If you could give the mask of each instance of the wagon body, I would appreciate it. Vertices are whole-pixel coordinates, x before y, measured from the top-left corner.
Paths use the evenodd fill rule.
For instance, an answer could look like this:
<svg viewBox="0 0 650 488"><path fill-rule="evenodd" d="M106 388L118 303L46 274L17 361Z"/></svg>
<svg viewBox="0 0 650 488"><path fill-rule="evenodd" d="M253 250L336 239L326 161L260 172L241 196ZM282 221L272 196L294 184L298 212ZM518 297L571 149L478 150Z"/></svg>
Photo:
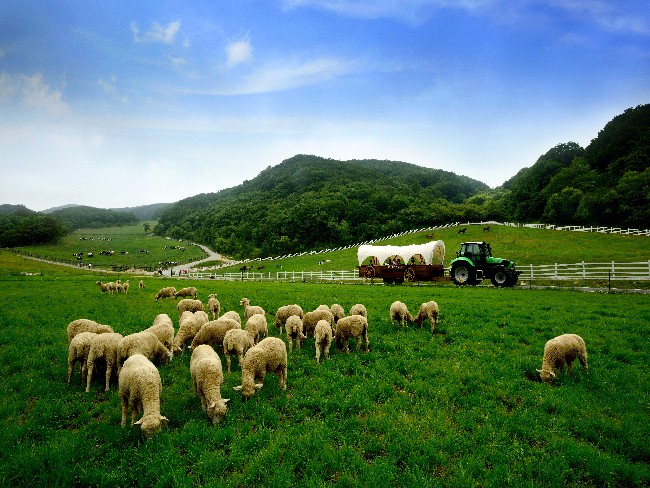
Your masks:
<svg viewBox="0 0 650 488"><path fill-rule="evenodd" d="M381 279L386 283L401 283L405 281L431 281L444 279L444 259L445 249L444 242L439 240L420 245L396 246L381 246L361 245L358 250L359 276L371 279Z"/></svg>

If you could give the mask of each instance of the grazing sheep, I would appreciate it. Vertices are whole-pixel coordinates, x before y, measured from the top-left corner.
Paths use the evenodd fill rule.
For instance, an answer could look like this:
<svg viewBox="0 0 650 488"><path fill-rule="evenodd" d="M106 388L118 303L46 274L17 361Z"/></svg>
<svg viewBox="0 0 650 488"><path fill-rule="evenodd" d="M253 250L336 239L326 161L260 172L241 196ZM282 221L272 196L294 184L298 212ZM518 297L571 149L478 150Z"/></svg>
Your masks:
<svg viewBox="0 0 650 488"><path fill-rule="evenodd" d="M67 381L69 386L71 383L74 367L77 362L81 363L81 368L82 382L85 383L87 374L87 360L92 340L99 335L92 332L80 332L70 341L68 352L68 376Z"/></svg>
<svg viewBox="0 0 650 488"><path fill-rule="evenodd" d="M368 323L366 318L360 315L350 315L339 320L336 327L335 336L337 348L345 352L349 352L348 343L349 338L354 338L357 344L357 350L360 349L362 339L365 345L365 351L367 354L369 345L368 336Z"/></svg>
<svg viewBox="0 0 650 488"><path fill-rule="evenodd" d="M334 318L334 323L336 324L340 318L346 317L345 316L345 312L342 306L338 304L333 304L330 308L330 312L331 312Z"/></svg>
<svg viewBox="0 0 650 488"><path fill-rule="evenodd" d="M117 348L119 343L123 336L118 333L106 333L104 334L98 334L92 339L86 362L87 368L87 377L86 392L90 391L91 382L95 365L98 360L103 360L106 366L105 381L105 391L109 391L110 384L110 380L117 358Z"/></svg>
<svg viewBox="0 0 650 488"><path fill-rule="evenodd" d="M266 337L268 334L268 327L265 316L261 314L254 314L246 321L245 328L247 330L250 332L254 339L254 343L257 344L262 337Z"/></svg>
<svg viewBox="0 0 650 488"><path fill-rule="evenodd" d="M292 353L292 346L294 339L296 344L296 348L299 350L301 347L301 341L307 338L303 333L303 322L301 318L297 315L292 315L287 318L285 326L288 341L289 345L289 352Z"/></svg>
<svg viewBox="0 0 650 488"><path fill-rule="evenodd" d="M395 326L394 325L396 321L402 329L405 326L407 321L412 323L414 319L407 307L402 301L396 301L391 304L390 309L390 314L391 326Z"/></svg>
<svg viewBox="0 0 650 488"><path fill-rule="evenodd" d="M172 345L174 341L174 333L175 333L172 319L166 314L158 314L154 320L153 324L144 331L152 332L169 351L172 351Z"/></svg>
<svg viewBox="0 0 650 488"><path fill-rule="evenodd" d="M333 333L332 328L327 322L326 320L320 320L317 324L314 333L315 339L316 361L318 364L320 361L321 353L327 360L329 357L329 351L332 340Z"/></svg>
<svg viewBox="0 0 650 488"><path fill-rule="evenodd" d="M235 320L221 318L203 325L192 340L191 349L193 349L199 345L204 344L222 348L225 335L227 331L235 328L237 329L241 329L241 325Z"/></svg>
<svg viewBox="0 0 650 488"><path fill-rule="evenodd" d="M140 427L146 438L150 438L158 432L168 419L160 414L160 399L162 384L158 370L144 355L135 354L126 360L119 374L118 385L122 409L121 427L125 427L129 409L131 413L132 425ZM134 420L141 411L142 416L139 421Z"/></svg>
<svg viewBox="0 0 650 488"><path fill-rule="evenodd" d="M110 291L109 284L107 283L103 283L102 281L98 281L97 280L96 285L98 285L102 294L105 292L109 292Z"/></svg>
<svg viewBox="0 0 650 488"><path fill-rule="evenodd" d="M173 354L182 353L187 343L192 341L200 329L205 324L191 312L184 312L179 323L179 328L177 333L173 340L172 349Z"/></svg>
<svg viewBox="0 0 650 488"><path fill-rule="evenodd" d="M225 416L227 407L226 404L230 399L221 399L221 386L223 382L223 376L222 365L218 355L209 345L200 345L193 350L190 365L191 378L196 392L200 399L202 409L208 416L213 425L219 422Z"/></svg>
<svg viewBox="0 0 650 488"><path fill-rule="evenodd" d="M150 360L158 360L162 362L169 362L172 358L172 354L158 338L154 333L147 331L140 332L128 335L122 338L118 345L117 356L118 376L125 361L131 356L135 354L142 354Z"/></svg>
<svg viewBox="0 0 650 488"><path fill-rule="evenodd" d="M313 336L316 325L319 320L325 320L332 326L334 323L334 318L332 314L329 310L319 309L306 313L303 318L303 332L305 336Z"/></svg>
<svg viewBox="0 0 650 488"><path fill-rule="evenodd" d="M163 299L168 298L172 298L174 294L176 291L175 287L164 287L156 294L154 298L156 302L157 300L161 298Z"/></svg>
<svg viewBox="0 0 650 488"><path fill-rule="evenodd" d="M127 281L122 284L123 288L123 291L126 295L128 292L128 290L130 286L130 283L128 279Z"/></svg>
<svg viewBox="0 0 650 488"><path fill-rule="evenodd" d="M355 304L350 310L350 315L359 315L364 317L367 318L367 312L366 307L362 304Z"/></svg>
<svg viewBox="0 0 650 488"><path fill-rule="evenodd" d="M67 327L67 339L69 343L77 334L84 332L92 332L97 334L106 333L112 333L113 329L107 325L103 325L89 319L76 319L70 323Z"/></svg>
<svg viewBox="0 0 650 488"><path fill-rule="evenodd" d="M225 318L235 320L241 325L241 318L239 314L237 312L233 311L229 311L225 313L219 318Z"/></svg>
<svg viewBox="0 0 650 488"><path fill-rule="evenodd" d="M207 305L210 312L212 316L212 320L219 318L220 312L220 303L218 299L216 298L215 294L210 294L209 297Z"/></svg>
<svg viewBox="0 0 650 488"><path fill-rule="evenodd" d="M118 283L116 282L110 282L108 283L109 289L111 294L118 291L117 288Z"/></svg>
<svg viewBox="0 0 650 488"><path fill-rule="evenodd" d="M197 312L198 311L203 311L204 309L203 303L199 300L189 299L186 298L179 301L177 305L177 309L181 314L185 311Z"/></svg>
<svg viewBox="0 0 650 488"><path fill-rule="evenodd" d="M433 332L435 328L438 324L439 314L439 308L438 304L434 301L431 301L421 304L420 309L417 316L415 317L414 322L417 326L422 326L425 320L429 320L431 332Z"/></svg>
<svg viewBox="0 0 650 488"><path fill-rule="evenodd" d="M227 331L223 340L223 350L226 360L229 374L231 371L231 353L236 353L238 357L240 366L241 367L245 353L252 347L254 346L253 337L249 331L242 329L236 329L234 328Z"/></svg>
<svg viewBox="0 0 650 488"><path fill-rule="evenodd" d="M142 279L141 281L140 279L139 283L139 287L140 289L144 289L145 287L145 285Z"/></svg>
<svg viewBox="0 0 650 488"><path fill-rule="evenodd" d="M260 314L265 316L266 314L262 307L256 306L251 306L248 298L242 298L240 303L244 308L244 317L247 321L253 314Z"/></svg>
<svg viewBox="0 0 650 488"><path fill-rule="evenodd" d="M282 339L274 337L267 337L246 352L242 366L242 385L233 388L237 391L241 391L244 401L255 394L255 390L263 387L263 381L267 372L275 373L279 379L279 385L281 389L286 390L287 370L287 355L286 346ZM254 382L259 380L259 384Z"/></svg>
<svg viewBox="0 0 650 488"><path fill-rule="evenodd" d="M197 294L197 289L194 287L185 287L173 293L173 298L178 298L179 296L184 297L191 297L196 300Z"/></svg>
<svg viewBox="0 0 650 488"><path fill-rule="evenodd" d="M565 364L567 365L567 375L571 373L573 362L577 357L583 367L588 371L587 354L584 340L579 336L575 334L563 334L547 341L544 348L544 353L542 366L542 370L537 370L540 374L540 378L547 383L552 383L563 369Z"/></svg>
<svg viewBox="0 0 650 488"><path fill-rule="evenodd" d="M277 310L276 315L276 327L279 329L280 335L285 327L287 319L291 316L298 316L301 320L303 317L303 311L301 307L297 304L288 305L282 306Z"/></svg>

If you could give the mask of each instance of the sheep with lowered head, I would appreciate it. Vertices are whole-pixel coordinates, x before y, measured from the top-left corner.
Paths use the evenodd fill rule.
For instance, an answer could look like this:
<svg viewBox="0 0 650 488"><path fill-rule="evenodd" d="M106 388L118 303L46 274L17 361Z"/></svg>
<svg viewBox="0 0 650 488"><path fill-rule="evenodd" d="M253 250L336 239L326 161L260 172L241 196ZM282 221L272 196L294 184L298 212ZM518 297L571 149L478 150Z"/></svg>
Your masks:
<svg viewBox="0 0 650 488"><path fill-rule="evenodd" d="M192 381L196 392L200 399L202 409L207 415L213 425L219 422L225 416L227 407L226 403L230 400L221 398L221 386L223 382L223 374L221 361L218 355L210 345L199 345L192 352L192 356L190 362L190 369Z"/></svg>
<svg viewBox="0 0 650 488"><path fill-rule="evenodd" d="M268 334L268 327L265 316L261 314L254 314L246 320L245 329L250 332L254 339L255 344L259 342L262 337L266 337Z"/></svg>
<svg viewBox="0 0 650 488"><path fill-rule="evenodd" d="M255 346L248 350L244 357L242 368L242 385L233 388L237 391L241 391L244 401L255 394L256 389L260 389L263 385L264 378L267 372L272 372L278 376L280 389L286 390L287 372L287 356L286 345L282 339L275 337L267 337L261 341ZM259 380L259 384L254 382Z"/></svg>
<svg viewBox="0 0 650 488"><path fill-rule="evenodd" d="M291 316L298 316L301 320L303 317L303 309L299 305L295 304L291 304L289 305L281 306L276 313L276 319L275 324L281 334L286 324L287 319Z"/></svg>
<svg viewBox="0 0 650 488"><path fill-rule="evenodd" d="M430 301L422 304L421 305L418 313L414 320L414 323L419 326L422 326L425 320L429 320L431 332L433 332L435 328L438 324L439 314L439 308L438 304L434 301Z"/></svg>
<svg viewBox="0 0 650 488"><path fill-rule="evenodd" d="M191 297L196 300L197 294L197 289L194 287L185 287L173 293L173 298L178 298L179 296L184 297Z"/></svg>
<svg viewBox="0 0 650 488"><path fill-rule="evenodd" d="M362 304L356 304L351 307L350 311L350 315L359 315L364 317L367 318L367 312L366 307Z"/></svg>
<svg viewBox="0 0 650 488"><path fill-rule="evenodd" d="M223 350L226 360L229 374L231 371L231 353L236 353L241 367L245 353L254 346L253 337L248 330L234 328L227 331L223 340Z"/></svg>
<svg viewBox="0 0 650 488"><path fill-rule="evenodd" d="M75 365L77 362L81 363L81 368L82 382L85 383L87 379L87 360L91 344L94 338L98 336L98 334L91 332L79 332L70 342L68 352L67 368L68 376L67 381L69 386L71 383L72 377Z"/></svg>
<svg viewBox="0 0 650 488"><path fill-rule="evenodd" d="M172 349L173 354L182 353L187 343L192 341L202 326L206 323L198 316L186 310L181 316L179 323L179 328L177 333L173 340Z"/></svg>
<svg viewBox="0 0 650 488"><path fill-rule="evenodd" d="M400 301L396 301L391 304L390 309L390 314L391 326L395 326L394 325L396 321L402 329L405 326L407 321L409 322L413 322L413 317L404 303Z"/></svg>
<svg viewBox="0 0 650 488"><path fill-rule="evenodd" d="M132 425L140 427L146 438L152 438L167 422L167 418L160 414L160 399L162 384L158 370L149 359L140 354L134 354L126 360L119 374L118 385L122 409L122 416L121 425L125 428L128 413L131 412ZM137 415L142 412L140 420L136 421Z"/></svg>
<svg viewBox="0 0 650 488"><path fill-rule="evenodd" d="M237 321L240 325L241 327L241 318L238 312L233 311L229 311L225 313L219 318L231 319Z"/></svg>
<svg viewBox="0 0 650 488"><path fill-rule="evenodd" d="M357 350L359 350L363 339L366 354L368 351L369 346L368 335L368 323L365 317L358 315L351 315L338 320L335 335L336 345L338 349L345 353L349 352L348 344L349 338L354 338L357 344Z"/></svg>
<svg viewBox="0 0 650 488"><path fill-rule="evenodd" d="M305 336L313 336L315 328L319 320L325 320L332 326L334 323L334 318L332 314L329 310L321 309L317 309L313 311L306 313L303 318L303 332Z"/></svg>
<svg viewBox="0 0 650 488"><path fill-rule="evenodd" d="M69 323L67 327L67 339L69 343L73 339L76 334L83 332L92 332L97 334L108 333L112 333L113 329L109 326L100 324L92 320L88 319L77 319Z"/></svg>
<svg viewBox="0 0 650 488"><path fill-rule="evenodd" d="M210 294L208 298L207 306L212 316L212 320L219 318L220 312L220 303L215 294Z"/></svg>
<svg viewBox="0 0 650 488"><path fill-rule="evenodd" d="M118 345L117 355L118 377L125 361L131 356L135 354L142 354L150 360L158 360L161 362L169 362L172 358L172 354L157 337L153 332L145 331L136 333L125 336L121 339Z"/></svg>
<svg viewBox="0 0 650 488"><path fill-rule="evenodd" d="M320 362L321 353L327 360L329 357L329 351L333 335L332 328L326 320L320 320L317 324L314 333L315 341L316 359L317 363Z"/></svg>
<svg viewBox="0 0 650 488"><path fill-rule="evenodd" d="M573 334L563 334L547 341L544 348L544 353L542 366L542 370L537 370L540 374L540 378L547 383L551 383L555 380L566 364L567 366L567 375L571 373L573 362L577 357L583 367L588 371L587 355L586 346L584 341L579 335Z"/></svg>
<svg viewBox="0 0 650 488"><path fill-rule="evenodd" d="M98 334L92 339L89 350L86 362L87 368L87 375L86 392L89 392L91 384L94 368L98 360L103 360L106 366L105 379L105 387L104 391L109 391L110 381L113 370L117 360L117 351L118 345L123 336L118 333L107 333L105 334Z"/></svg>
<svg viewBox="0 0 650 488"><path fill-rule="evenodd" d="M199 311L204 311L204 307L203 303L199 300L184 298L178 302L177 307L178 310L181 314L186 311L196 312Z"/></svg>
<svg viewBox="0 0 650 488"><path fill-rule="evenodd" d="M297 315L292 315L287 318L285 326L286 333L289 345L289 352L292 353L292 347L294 340L298 351L301 347L301 341L307 338L303 333L303 322L301 318Z"/></svg>
<svg viewBox="0 0 650 488"><path fill-rule="evenodd" d="M197 333L192 341L191 348L192 349L202 344L207 344L213 347L222 348L225 335L230 329L241 329L241 325L235 320L222 318L204 324Z"/></svg>
<svg viewBox="0 0 650 488"><path fill-rule="evenodd" d="M339 319L345 317L345 312L342 306L338 304L333 304L330 308L330 312L331 312L334 318L334 323L337 323Z"/></svg>
<svg viewBox="0 0 650 488"><path fill-rule="evenodd" d="M262 307L249 305L251 304L248 298L242 298L240 302L244 309L244 317L247 321L253 314L260 314L265 316L266 314Z"/></svg>
<svg viewBox="0 0 650 488"><path fill-rule="evenodd" d="M172 298L174 294L176 291L175 287L171 286L173 287L165 287L159 290L159 292L154 296L155 301L158 301L158 299Z"/></svg>
<svg viewBox="0 0 650 488"><path fill-rule="evenodd" d="M154 333L157 337L169 351L171 351L175 333L172 319L166 314L158 314L154 320L153 325L144 330L146 331Z"/></svg>

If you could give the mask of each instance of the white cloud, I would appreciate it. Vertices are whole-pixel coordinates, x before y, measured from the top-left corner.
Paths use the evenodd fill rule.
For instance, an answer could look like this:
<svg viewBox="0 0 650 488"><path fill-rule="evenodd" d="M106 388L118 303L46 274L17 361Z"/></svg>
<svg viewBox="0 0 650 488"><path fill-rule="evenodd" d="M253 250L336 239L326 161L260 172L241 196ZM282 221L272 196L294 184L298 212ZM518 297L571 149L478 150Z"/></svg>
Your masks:
<svg viewBox="0 0 650 488"><path fill-rule="evenodd" d="M68 105L62 99L62 93L58 90L53 90L44 82L41 74L38 73L32 76L20 75L18 81L22 95L22 100L25 105L33 108L45 110L51 113L65 113L68 109Z"/></svg>
<svg viewBox="0 0 650 488"><path fill-rule="evenodd" d="M157 42L169 45L174 44L181 27L181 20L176 20L164 26L156 22L153 23L151 28L141 36L139 28L136 22L131 22L130 27L135 42ZM184 45L189 45L187 41L184 41Z"/></svg>
<svg viewBox="0 0 650 488"><path fill-rule="evenodd" d="M242 63L246 63L252 61L252 48L249 37L245 37L247 38L229 43L226 49L228 67L232 67Z"/></svg>
<svg viewBox="0 0 650 488"><path fill-rule="evenodd" d="M128 97L119 94L116 84L117 80L116 76L111 76L110 80L98 79L98 85L102 88L105 93L115 100L124 103L128 102Z"/></svg>

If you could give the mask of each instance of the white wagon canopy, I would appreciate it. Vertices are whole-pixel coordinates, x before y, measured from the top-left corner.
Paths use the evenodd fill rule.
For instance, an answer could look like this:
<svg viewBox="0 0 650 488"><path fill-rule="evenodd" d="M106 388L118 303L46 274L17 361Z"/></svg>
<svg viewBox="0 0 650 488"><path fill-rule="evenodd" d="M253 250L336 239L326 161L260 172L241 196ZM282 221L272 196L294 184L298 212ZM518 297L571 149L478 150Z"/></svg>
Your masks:
<svg viewBox="0 0 650 488"><path fill-rule="evenodd" d="M443 240L423 244L417 244L405 246L383 246L361 245L358 250L358 263L360 267L367 258L372 257L376 258L378 263L383 263L389 258L395 256L401 257L403 263L407 263L411 262L411 258L415 258L415 263L420 264L420 256L425 262L421 264L436 265L444 265L445 247Z"/></svg>

